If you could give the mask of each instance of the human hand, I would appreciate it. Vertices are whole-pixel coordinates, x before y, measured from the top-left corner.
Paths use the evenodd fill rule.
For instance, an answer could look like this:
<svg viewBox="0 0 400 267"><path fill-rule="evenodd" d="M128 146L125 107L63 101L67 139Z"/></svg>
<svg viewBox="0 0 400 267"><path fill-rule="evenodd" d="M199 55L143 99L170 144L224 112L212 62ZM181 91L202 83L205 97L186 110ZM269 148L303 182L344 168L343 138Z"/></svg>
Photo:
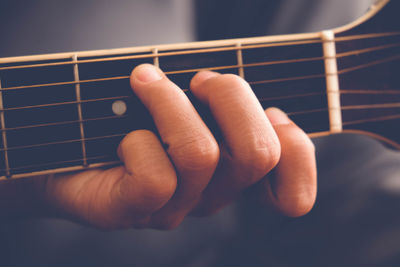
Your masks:
<svg viewBox="0 0 400 267"><path fill-rule="evenodd" d="M306 134L289 119L283 112L275 108L264 111L248 84L238 76L205 71L199 72L191 81L191 90L195 97L209 107L221 131L223 138L222 142L218 143L183 91L168 79L162 71L146 63L135 68L131 75L131 85L135 93L149 110L158 130L161 140L153 133L147 130L138 130L130 133L122 141L118 149L118 154L124 165L106 170L95 169L73 174L50 176L45 179L41 196L48 207L55 214L106 229L134 227L138 228L147 227L161 229L170 229L178 226L188 214L199 216L212 214L233 201L247 188L257 183L263 193L261 197L264 201L282 213L289 216L300 216L306 214L313 206L316 195L316 172L314 146ZM264 177L275 167L273 177Z"/></svg>

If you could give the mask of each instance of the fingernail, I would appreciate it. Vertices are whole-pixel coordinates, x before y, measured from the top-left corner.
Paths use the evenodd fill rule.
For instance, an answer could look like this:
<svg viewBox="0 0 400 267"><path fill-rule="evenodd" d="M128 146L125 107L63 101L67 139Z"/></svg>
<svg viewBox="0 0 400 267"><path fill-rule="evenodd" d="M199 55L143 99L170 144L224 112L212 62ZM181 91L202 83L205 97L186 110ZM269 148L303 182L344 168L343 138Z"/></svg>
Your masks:
<svg viewBox="0 0 400 267"><path fill-rule="evenodd" d="M266 112L269 119L272 125L276 125L289 124L291 123L291 121L287 115L287 114L282 111L282 110L272 107L274 108L268 108Z"/></svg>
<svg viewBox="0 0 400 267"><path fill-rule="evenodd" d="M143 64L135 68L132 74L136 79L143 83L149 83L154 82L161 79L162 78L162 74L161 70L154 66L150 64Z"/></svg>
<svg viewBox="0 0 400 267"><path fill-rule="evenodd" d="M209 79L216 76L220 75L219 73L211 71L205 70L206 71L201 71L196 74L193 78L191 82L191 87L195 87Z"/></svg>

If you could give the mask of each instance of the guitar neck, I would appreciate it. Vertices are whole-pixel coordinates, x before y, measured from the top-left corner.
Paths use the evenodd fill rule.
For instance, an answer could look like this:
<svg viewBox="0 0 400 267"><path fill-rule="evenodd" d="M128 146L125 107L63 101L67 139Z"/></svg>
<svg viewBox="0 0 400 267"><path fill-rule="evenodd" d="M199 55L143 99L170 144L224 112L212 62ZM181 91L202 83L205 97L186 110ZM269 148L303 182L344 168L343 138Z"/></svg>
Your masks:
<svg viewBox="0 0 400 267"><path fill-rule="evenodd" d="M70 171L118 164L116 149L121 139L130 131L144 128L156 131L150 115L134 95L129 85L129 74L134 67L145 62L156 65L166 72L167 76L186 92L210 128L218 132L206 108L201 106L190 94L189 83L195 73L203 69L236 74L247 80L264 108L276 106L282 109L301 127L309 134L320 135L342 131L342 124L339 85L339 74L353 71L352 66L338 70L337 65L338 58L351 57L392 47L377 47L336 52L336 43L352 41L354 37L335 38L334 30L315 33L265 37L144 47L7 58L0 59L0 120L1 124L0 159L0 177L4 179L32 176L40 174ZM357 40L363 39L392 37L393 33L374 33L357 36Z"/></svg>

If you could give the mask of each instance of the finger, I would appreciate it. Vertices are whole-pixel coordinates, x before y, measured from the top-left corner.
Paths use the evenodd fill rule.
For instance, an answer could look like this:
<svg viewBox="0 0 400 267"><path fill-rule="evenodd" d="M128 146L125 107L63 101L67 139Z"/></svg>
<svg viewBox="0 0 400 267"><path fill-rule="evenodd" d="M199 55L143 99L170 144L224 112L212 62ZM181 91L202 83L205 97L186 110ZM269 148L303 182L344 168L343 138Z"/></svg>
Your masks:
<svg viewBox="0 0 400 267"><path fill-rule="evenodd" d="M229 74L223 75L212 72L200 72L193 79L191 83L191 89L196 97L208 105L219 126L223 136L223 145L221 151L221 160L216 172L216 176L205 190L203 199L196 211L197 214L209 214L229 203L245 188L258 181L276 165L280 154L280 145L277 137L259 102L248 84L238 76Z"/></svg>
<svg viewBox="0 0 400 267"><path fill-rule="evenodd" d="M218 145L213 136L196 111L189 100L180 88L173 83L157 68L151 65L145 64L134 69L131 75L131 85L134 91L148 109L152 116L159 132L163 143L166 145L168 154L177 170L179 186L174 196L169 203L153 216L152 221L155 221L154 227L161 228L170 228L175 227L192 208L197 202L213 174L219 159L219 150Z"/></svg>
<svg viewBox="0 0 400 267"><path fill-rule="evenodd" d="M316 162L314 145L304 131L292 122L285 113L275 108L266 109L266 113L273 125L280 141L282 149L279 162L274 171L274 176L265 178L262 184L264 187L264 200L270 205L285 215L293 217L301 216L309 212L314 204L316 198L317 186Z"/></svg>
<svg viewBox="0 0 400 267"><path fill-rule="evenodd" d="M130 212L137 216L141 214L146 215L150 215L163 206L169 201L175 191L177 183L177 178L174 168L156 135L147 130L139 130L132 132L125 137L120 144L118 150L118 154L121 160L124 164L124 174L118 182L115 188L116 199L121 203L122 213Z"/></svg>
<svg viewBox="0 0 400 267"><path fill-rule="evenodd" d="M65 175L61 177L51 177L47 179L46 188L47 199L57 213L75 220L93 225L103 229L115 229L142 226L148 222L152 213L159 209L171 198L175 191L177 182L176 173L158 138L151 131L141 130L128 134L119 145L118 154L125 165L106 170L96 169Z"/></svg>

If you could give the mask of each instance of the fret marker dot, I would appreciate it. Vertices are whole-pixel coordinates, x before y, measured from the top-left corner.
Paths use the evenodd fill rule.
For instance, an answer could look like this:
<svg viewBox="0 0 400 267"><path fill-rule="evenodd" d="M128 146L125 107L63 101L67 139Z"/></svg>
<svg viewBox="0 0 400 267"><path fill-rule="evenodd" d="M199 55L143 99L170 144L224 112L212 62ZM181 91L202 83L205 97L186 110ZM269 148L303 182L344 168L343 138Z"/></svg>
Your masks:
<svg viewBox="0 0 400 267"><path fill-rule="evenodd" d="M119 116L123 115L127 111L127 107L125 102L120 100L116 100L118 101L114 101L112 105L112 110L114 114Z"/></svg>

